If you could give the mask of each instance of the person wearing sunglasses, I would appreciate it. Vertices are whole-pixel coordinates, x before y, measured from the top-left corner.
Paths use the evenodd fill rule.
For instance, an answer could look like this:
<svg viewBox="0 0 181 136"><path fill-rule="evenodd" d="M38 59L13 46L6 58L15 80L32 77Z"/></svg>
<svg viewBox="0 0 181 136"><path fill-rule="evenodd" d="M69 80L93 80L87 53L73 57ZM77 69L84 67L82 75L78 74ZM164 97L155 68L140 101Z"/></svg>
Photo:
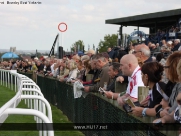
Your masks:
<svg viewBox="0 0 181 136"><path fill-rule="evenodd" d="M149 47L144 44L139 44L135 46L134 45L134 49L133 54L138 58L144 63L151 62L152 60L153 62L152 57L150 57L151 52L150 51Z"/></svg>
<svg viewBox="0 0 181 136"><path fill-rule="evenodd" d="M168 100L164 99L160 102L161 103L157 105L153 108L150 108L136 107L136 109L133 108L133 114L136 116L153 116L162 117L170 113L176 109L177 105L176 98L177 94L181 91L181 83L179 81L178 76L176 70L178 63L181 57L181 52L174 52L174 53L170 55L167 59L166 63L164 67L164 69L166 76L169 80L169 81L166 85L165 90L162 91L164 91L166 90L172 94L168 95L170 94L167 94L168 98L169 96Z"/></svg>
<svg viewBox="0 0 181 136"><path fill-rule="evenodd" d="M137 115L138 112L141 113L147 110L147 108L153 108L161 102L163 97L165 97L166 100L168 100L168 96L166 95L170 95L170 91L169 90L165 90L165 83L161 82L160 82L162 77L163 71L163 67L160 63L156 62L150 62L143 64L142 68L141 66L142 78L143 82L145 86L149 86L149 92L148 96L146 96L144 100L140 102L140 106L142 107L138 107L132 108L132 113L136 115ZM164 89L165 91L165 92L163 91Z"/></svg>
<svg viewBox="0 0 181 136"><path fill-rule="evenodd" d="M177 104L178 104L176 109L169 114L166 115L161 118L155 120L152 122L156 124L159 123L175 123L173 122L181 123L180 111L181 107L181 92L179 92L176 98L176 100ZM177 71L179 82L181 82L181 59L180 59L178 64L177 67Z"/></svg>

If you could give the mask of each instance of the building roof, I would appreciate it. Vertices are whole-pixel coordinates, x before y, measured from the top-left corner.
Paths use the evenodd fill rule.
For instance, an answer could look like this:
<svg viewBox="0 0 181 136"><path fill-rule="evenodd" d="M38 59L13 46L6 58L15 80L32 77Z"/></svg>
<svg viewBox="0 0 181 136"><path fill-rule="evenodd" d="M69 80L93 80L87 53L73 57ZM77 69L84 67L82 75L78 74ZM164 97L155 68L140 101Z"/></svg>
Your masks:
<svg viewBox="0 0 181 136"><path fill-rule="evenodd" d="M126 17L121 18L109 19L104 22L107 24L111 24L127 26L132 26L149 27L155 27L155 21L157 24L157 28L166 28L164 27L175 25L177 23L178 23L179 18L181 18L181 9L174 9L176 10L172 10L166 11L158 12L146 14L132 16Z"/></svg>

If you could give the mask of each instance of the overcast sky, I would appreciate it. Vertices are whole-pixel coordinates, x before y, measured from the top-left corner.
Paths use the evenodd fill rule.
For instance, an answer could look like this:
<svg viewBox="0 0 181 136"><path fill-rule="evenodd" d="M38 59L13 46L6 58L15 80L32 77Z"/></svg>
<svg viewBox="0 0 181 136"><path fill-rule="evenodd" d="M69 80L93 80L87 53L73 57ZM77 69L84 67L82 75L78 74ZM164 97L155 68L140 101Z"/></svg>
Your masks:
<svg viewBox="0 0 181 136"><path fill-rule="evenodd" d="M177 0L150 0L152 1L144 0L38 0L43 4L38 4L14 5L16 4L6 5L7 1L3 0L5 4L0 4L0 49L8 49L11 47L15 47L19 50L50 50L53 44L53 42L57 33L61 34L58 30L58 24L61 22L65 22L68 26L68 30L61 35L63 39L62 43L65 50L70 49L70 47L75 41L79 40L83 40L85 46L86 51L89 44L92 48L93 43L96 47L101 39L103 39L106 34L113 34L118 33L119 25L105 24L105 20L110 19L130 16L161 11L176 9L181 8L181 1ZM135 27L127 27L123 29L123 33L129 34L134 31ZM147 33L149 31L146 29L140 29ZM11 2L15 2L15 0L8 0ZM62 30L66 26L61 26ZM60 39L60 45L61 43L61 37Z"/></svg>

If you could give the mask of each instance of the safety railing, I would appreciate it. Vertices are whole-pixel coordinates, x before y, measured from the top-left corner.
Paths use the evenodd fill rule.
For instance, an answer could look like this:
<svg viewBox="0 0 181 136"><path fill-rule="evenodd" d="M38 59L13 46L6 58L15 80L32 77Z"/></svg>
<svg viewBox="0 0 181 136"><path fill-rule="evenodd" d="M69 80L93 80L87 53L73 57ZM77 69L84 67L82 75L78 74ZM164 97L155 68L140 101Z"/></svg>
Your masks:
<svg viewBox="0 0 181 136"><path fill-rule="evenodd" d="M37 84L40 88L44 96L49 102L53 104L57 104L57 106L69 119L71 121L76 124L76 123L84 125L87 124L91 124L95 125L98 123L104 124L111 125L111 129L106 131L102 130L97 130L87 131L81 130L86 136L99 135L107 135L112 136L119 135L123 135L127 136L128 135L143 136L147 135L152 136L179 135L178 132L179 132L177 128L170 128L170 125L162 128L161 130L155 130L152 123L155 118L151 117L143 117L141 118L133 116L130 114L125 113L123 109L118 105L116 100L108 99L100 94L96 93L91 93L85 98L82 97L74 100L73 86L69 84L62 83L54 78L49 77L45 77L41 75L37 75ZM117 126L121 126L122 128L117 129ZM23 73L24 75L29 74L27 73ZM171 126L175 126L173 123Z"/></svg>
<svg viewBox="0 0 181 136"><path fill-rule="evenodd" d="M142 136L146 135L153 136L158 135L156 136L173 135L178 135L178 131L176 129L171 131L171 129L167 128L168 129L164 128L163 129L162 131L153 129L153 124L151 124L155 118L149 117L141 117L143 118L136 117L130 114L125 113L125 111L119 106L118 105L116 100L108 99L100 94L96 93L91 93L84 98L83 97L76 99L74 97L73 89L72 85L59 82L59 81L54 78L41 76L42 75L38 75L37 78L37 85L41 88L42 94L43 92L44 96L49 102L53 104L57 103L57 107L69 118L69 120L75 123L92 123L96 125L96 123L101 123L109 125L112 125L113 130L105 131L101 130L87 131L81 130L86 136L99 135L107 135L111 136L120 135L131 135ZM117 129L115 128L120 125L121 125L122 129ZM135 129L138 127L143 127L140 129ZM144 127L148 129L143 129Z"/></svg>
<svg viewBox="0 0 181 136"><path fill-rule="evenodd" d="M51 108L49 103L44 97L40 89L33 80L24 75L16 73L16 71L13 71L0 69L0 80L1 85L11 89L15 91L16 95L6 103L0 108L0 123L2 123L9 117L7 116L11 114L28 115L33 115L36 122L36 123L41 124L41 128L37 128L39 131L39 136L54 136L53 126L52 121L52 115ZM16 108L21 101L23 98L29 109L24 109Z"/></svg>

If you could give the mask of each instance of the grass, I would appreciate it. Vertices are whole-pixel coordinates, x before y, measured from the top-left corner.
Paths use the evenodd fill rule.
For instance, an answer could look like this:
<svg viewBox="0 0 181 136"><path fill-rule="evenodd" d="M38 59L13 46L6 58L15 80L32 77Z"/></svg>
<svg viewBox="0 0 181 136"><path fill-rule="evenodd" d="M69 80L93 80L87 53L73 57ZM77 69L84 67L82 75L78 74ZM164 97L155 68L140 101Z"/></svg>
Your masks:
<svg viewBox="0 0 181 136"><path fill-rule="evenodd" d="M9 115L5 122L3 123L35 123L34 118L33 116L23 115ZM56 107L52 105L51 106L52 110L53 122L56 123L72 123L68 120L67 116L64 115L61 110L60 110ZM37 131L5 131L0 130L0 136L38 136L39 134L39 132ZM15 94L15 92L5 87L1 86L0 87L0 108L3 105L12 98ZM55 131L54 134L56 136L84 136L84 134L82 132L78 131ZM27 108L26 103L25 105L24 101L21 101L18 106L18 108ZM9 127L13 127L11 124Z"/></svg>

